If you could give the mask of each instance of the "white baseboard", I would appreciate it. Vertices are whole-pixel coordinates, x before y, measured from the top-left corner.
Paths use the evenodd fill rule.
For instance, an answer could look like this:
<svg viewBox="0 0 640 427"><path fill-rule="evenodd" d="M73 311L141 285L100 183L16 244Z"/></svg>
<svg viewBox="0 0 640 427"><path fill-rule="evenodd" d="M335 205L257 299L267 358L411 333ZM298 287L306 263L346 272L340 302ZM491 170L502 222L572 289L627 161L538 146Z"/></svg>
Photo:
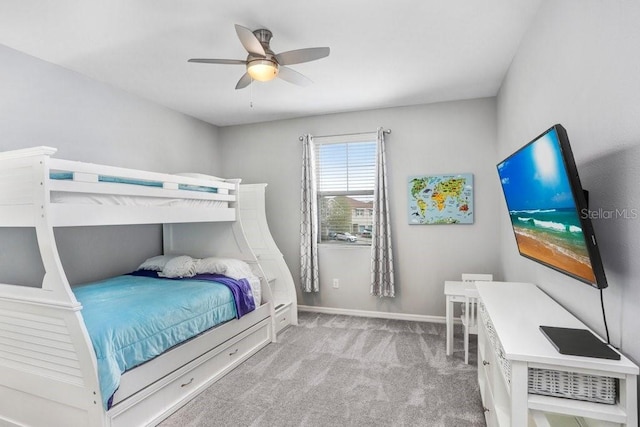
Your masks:
<svg viewBox="0 0 640 427"><path fill-rule="evenodd" d="M438 323L445 323L446 321L445 316L438 316L422 315L391 312L370 311L338 308L301 305L298 305L298 311L314 312L328 314L342 315L377 318L412 321Z"/></svg>

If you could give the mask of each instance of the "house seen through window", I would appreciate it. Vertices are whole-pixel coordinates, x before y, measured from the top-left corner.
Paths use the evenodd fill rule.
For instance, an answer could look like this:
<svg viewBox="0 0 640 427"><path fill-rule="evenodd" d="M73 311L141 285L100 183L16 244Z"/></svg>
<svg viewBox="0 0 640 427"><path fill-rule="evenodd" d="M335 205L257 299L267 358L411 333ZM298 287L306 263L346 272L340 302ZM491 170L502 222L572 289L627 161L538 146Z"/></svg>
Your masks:
<svg viewBox="0 0 640 427"><path fill-rule="evenodd" d="M318 214L320 226L320 242L330 244L370 245L373 220L373 195L375 180L376 141L374 137L370 140L349 141L347 142L335 140L316 142L316 165L318 200Z"/></svg>

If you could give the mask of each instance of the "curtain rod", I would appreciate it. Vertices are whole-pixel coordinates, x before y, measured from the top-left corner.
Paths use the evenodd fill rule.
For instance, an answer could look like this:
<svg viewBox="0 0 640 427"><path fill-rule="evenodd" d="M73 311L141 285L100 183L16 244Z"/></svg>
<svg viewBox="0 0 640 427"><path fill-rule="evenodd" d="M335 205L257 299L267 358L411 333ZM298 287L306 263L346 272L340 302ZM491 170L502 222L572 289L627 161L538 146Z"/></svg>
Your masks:
<svg viewBox="0 0 640 427"><path fill-rule="evenodd" d="M377 131L372 131L368 132L362 132L350 133L342 134L328 135L324 135L314 136L314 138L324 138L331 137L344 136L348 136L361 135L370 133L374 133ZM386 134L391 134L391 129L385 129L382 131ZM299 140L299 141L303 141L305 137L301 136L300 135Z"/></svg>

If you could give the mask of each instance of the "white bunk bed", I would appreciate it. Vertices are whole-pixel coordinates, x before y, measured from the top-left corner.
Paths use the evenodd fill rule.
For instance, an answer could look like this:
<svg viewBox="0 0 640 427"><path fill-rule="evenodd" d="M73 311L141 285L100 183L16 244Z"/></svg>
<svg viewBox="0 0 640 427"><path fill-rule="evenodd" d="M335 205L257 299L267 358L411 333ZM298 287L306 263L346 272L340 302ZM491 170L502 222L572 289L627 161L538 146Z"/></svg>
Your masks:
<svg viewBox="0 0 640 427"><path fill-rule="evenodd" d="M264 273L246 238L237 213L240 180L226 180L195 175L179 176L56 159L52 157L56 150L46 146L0 153L0 227L34 227L45 273L41 288L0 283L0 424L16 425L117 426L154 425L183 405L205 388L270 342L275 340L275 313L272 294ZM185 254L200 258L211 256L236 258L247 262L261 283L262 304L246 315L219 325L167 351L154 359L124 373L109 410L103 406L98 377L96 356L82 316L82 305L78 302L66 277L57 249L54 233L55 227L117 225L122 224L163 224L164 254Z"/></svg>

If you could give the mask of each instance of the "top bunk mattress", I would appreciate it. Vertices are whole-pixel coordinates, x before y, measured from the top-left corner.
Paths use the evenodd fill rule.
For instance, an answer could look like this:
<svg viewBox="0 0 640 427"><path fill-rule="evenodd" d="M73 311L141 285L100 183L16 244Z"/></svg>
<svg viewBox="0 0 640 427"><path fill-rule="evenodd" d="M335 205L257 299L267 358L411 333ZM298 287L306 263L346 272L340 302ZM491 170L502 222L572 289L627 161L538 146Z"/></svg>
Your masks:
<svg viewBox="0 0 640 427"><path fill-rule="evenodd" d="M193 207L216 208L224 208L228 207L228 202L223 201L180 198L148 197L148 196L123 195L80 193L58 192L52 192L50 199L51 203L96 205L119 206L163 207Z"/></svg>
<svg viewBox="0 0 640 427"><path fill-rule="evenodd" d="M180 206L187 207L228 208L228 201L218 200L202 199L199 193L218 194L228 194L228 191L214 186L183 184L177 184L171 189L181 191L181 197L166 197L162 196L116 193L117 186L109 193L65 191L52 191L49 200L54 203L129 206L160 207L176 207ZM136 179L105 175L96 175L90 178L90 182L115 184L129 188L142 187L141 192L146 188L166 189L166 184L161 181ZM76 181L76 175L72 172L62 171L52 172L50 174L50 179L56 181Z"/></svg>
<svg viewBox="0 0 640 427"><path fill-rule="evenodd" d="M100 387L104 408L108 409L113 395L119 386L121 375L126 371L154 358L169 349L211 328L238 317L255 308L255 302L239 301L237 296L239 292L224 282L232 280L224 276L193 277L188 279L169 279L153 277L146 273L142 275L125 275L74 287L73 292L83 307L82 315L96 354ZM236 280L245 295L252 292L246 279Z"/></svg>

